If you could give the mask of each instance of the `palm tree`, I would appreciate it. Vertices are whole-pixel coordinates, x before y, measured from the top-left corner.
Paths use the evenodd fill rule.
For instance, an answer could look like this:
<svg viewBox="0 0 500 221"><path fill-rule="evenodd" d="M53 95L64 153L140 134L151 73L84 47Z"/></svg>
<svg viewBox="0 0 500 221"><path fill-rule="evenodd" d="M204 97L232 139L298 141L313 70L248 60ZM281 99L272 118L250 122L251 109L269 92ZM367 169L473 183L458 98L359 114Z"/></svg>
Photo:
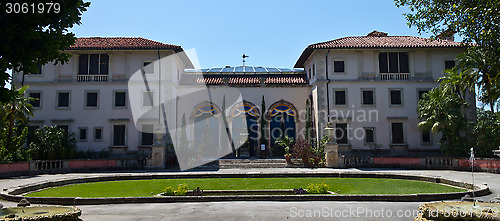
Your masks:
<svg viewBox="0 0 500 221"><path fill-rule="evenodd" d="M471 75L467 75L467 74L463 72L459 72L455 69L448 69L444 71L444 76L438 79L438 81L444 93L457 93L465 102L467 94L474 91L475 83Z"/></svg>
<svg viewBox="0 0 500 221"><path fill-rule="evenodd" d="M468 83L469 89L473 90L473 85L469 85L471 81L477 84L481 92L481 101L489 103L492 112L494 112L494 107L496 102L500 96L500 92L498 87L500 71L500 58L490 52L479 47L473 47L468 49L465 53L459 55L456 59L458 61L455 71L460 71Z"/></svg>
<svg viewBox="0 0 500 221"><path fill-rule="evenodd" d="M12 150L12 145L13 131L16 121L16 120L22 122L27 122L29 117L33 115L33 107L30 103L31 98L24 97L24 93L28 87L26 85L15 91L15 95L12 100L12 101L3 105L3 109L4 115L2 120L8 123L8 130L6 138L6 150Z"/></svg>
<svg viewBox="0 0 500 221"><path fill-rule="evenodd" d="M475 108L467 108L471 106L467 102L469 96L472 95L475 99L475 82L472 75L462 72L458 72L456 68L453 69L448 69L444 71L444 76L438 79L438 83L439 82L444 94L448 94L453 93L457 94L463 102L462 103L462 107L464 116L466 120L476 121L476 117Z"/></svg>
<svg viewBox="0 0 500 221"><path fill-rule="evenodd" d="M294 144L294 140L287 135L286 135L281 138L276 140L275 142L278 146L279 145L284 148L285 152L285 154L290 154L290 150Z"/></svg>
<svg viewBox="0 0 500 221"><path fill-rule="evenodd" d="M418 109L419 117L422 121L419 123L419 127L423 129L431 129L433 133L441 132L443 136L442 144L446 144L447 149L442 151L447 154L460 155L463 151L461 147L463 143L460 136L467 124L463 112L464 102L457 93L446 92L442 87L437 87L425 94L418 104Z"/></svg>

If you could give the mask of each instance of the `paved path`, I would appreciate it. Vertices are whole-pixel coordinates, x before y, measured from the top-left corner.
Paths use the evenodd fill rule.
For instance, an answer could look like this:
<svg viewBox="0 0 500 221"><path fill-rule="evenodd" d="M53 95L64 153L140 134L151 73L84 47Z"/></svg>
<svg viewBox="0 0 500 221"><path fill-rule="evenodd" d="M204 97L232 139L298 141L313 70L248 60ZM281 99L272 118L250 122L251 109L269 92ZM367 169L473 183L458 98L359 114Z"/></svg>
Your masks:
<svg viewBox="0 0 500 221"><path fill-rule="evenodd" d="M122 204L78 206L83 212L82 218L87 221L92 220L120 221L131 220L225 220L349 220L412 220L417 211L418 202L340 202L324 201L302 202L278 202L260 201L252 202L239 201L235 202L173 203L147 204ZM215 173L280 173L294 172L307 173L348 171L357 172L386 172L402 174L414 174L421 175L442 176L443 178L471 182L471 174L467 172L440 170L435 171L427 170L395 170L373 169L329 169L325 168L317 169L287 168L277 169L222 169ZM31 183L68 178L91 176L109 175L113 173L73 173L69 174L42 175L31 177L23 177L0 180L0 189ZM476 183L487 183L493 193L479 198L480 200L489 201L500 194L500 174L482 173L475 173ZM4 206L16 206L13 202L0 201ZM146 172L125 172L124 174L134 174ZM215 172L188 172L186 173L214 173ZM161 174L172 174L168 172L154 172Z"/></svg>

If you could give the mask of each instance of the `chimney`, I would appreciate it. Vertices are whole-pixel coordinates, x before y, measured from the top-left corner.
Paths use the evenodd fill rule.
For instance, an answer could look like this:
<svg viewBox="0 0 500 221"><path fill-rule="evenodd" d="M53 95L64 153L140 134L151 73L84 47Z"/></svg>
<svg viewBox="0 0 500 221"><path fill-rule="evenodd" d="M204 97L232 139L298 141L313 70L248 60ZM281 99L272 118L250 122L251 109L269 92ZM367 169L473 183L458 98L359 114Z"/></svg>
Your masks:
<svg viewBox="0 0 500 221"><path fill-rule="evenodd" d="M388 36L388 34L384 32L380 32L376 30L375 30L371 32L366 36L369 37L384 37Z"/></svg>
<svg viewBox="0 0 500 221"><path fill-rule="evenodd" d="M447 29L449 30L444 31L440 34L435 37L438 39L443 40L454 41L454 36L456 32L451 29Z"/></svg>

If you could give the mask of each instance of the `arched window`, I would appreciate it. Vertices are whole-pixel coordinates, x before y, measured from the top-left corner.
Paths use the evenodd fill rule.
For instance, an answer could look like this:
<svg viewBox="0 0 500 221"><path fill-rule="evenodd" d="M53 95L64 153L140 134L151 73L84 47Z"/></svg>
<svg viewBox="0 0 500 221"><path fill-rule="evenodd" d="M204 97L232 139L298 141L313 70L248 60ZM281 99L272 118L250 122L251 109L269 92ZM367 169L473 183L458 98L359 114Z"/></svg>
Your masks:
<svg viewBox="0 0 500 221"><path fill-rule="evenodd" d="M293 117L296 115L296 111L294 109L290 104L284 103L279 103L281 104L274 105L270 111L270 117L273 117L281 113L285 113Z"/></svg>
<svg viewBox="0 0 500 221"><path fill-rule="evenodd" d="M249 104L244 103L237 106L234 109L231 114L232 117L236 117L240 115L241 114L247 114L254 117L258 117L259 115L258 110L253 106Z"/></svg>
<svg viewBox="0 0 500 221"><path fill-rule="evenodd" d="M259 129L258 122L259 112L257 108L252 104L248 102L244 102L235 106L231 111L232 121L232 130L231 132L234 143L237 150L237 155L242 157L247 156L255 156L255 149L257 145L258 141L258 137Z"/></svg>
<svg viewBox="0 0 500 221"><path fill-rule="evenodd" d="M295 126L296 128L295 122L295 118L297 114L296 110L293 105L287 102L282 101L274 104L270 107L269 112L270 124L271 144L274 148L273 155L278 156L283 156L284 152L284 147L280 147L275 145L276 140L284 137L285 135L295 140L296 135Z"/></svg>
<svg viewBox="0 0 500 221"><path fill-rule="evenodd" d="M198 148L196 149L208 151L211 153L198 153L201 154L205 154L204 157L208 154L208 155L212 155L217 152L213 151L219 147L220 133L220 111L215 105L211 103L207 103L199 106L194 112L194 138L195 146Z"/></svg>
<svg viewBox="0 0 500 221"><path fill-rule="evenodd" d="M216 107L212 104L204 104L206 105L199 106L194 115L195 118L201 116L205 114L209 114L213 116L219 116L220 113Z"/></svg>

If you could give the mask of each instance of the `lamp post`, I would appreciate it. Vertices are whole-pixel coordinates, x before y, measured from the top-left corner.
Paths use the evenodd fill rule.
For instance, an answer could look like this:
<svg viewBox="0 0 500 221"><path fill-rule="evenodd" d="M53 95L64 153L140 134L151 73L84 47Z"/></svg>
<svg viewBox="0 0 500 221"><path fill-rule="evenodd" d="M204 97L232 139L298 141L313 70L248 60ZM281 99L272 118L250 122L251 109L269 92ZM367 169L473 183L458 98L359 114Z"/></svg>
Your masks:
<svg viewBox="0 0 500 221"><path fill-rule="evenodd" d="M335 135L334 137L335 129L330 121L325 129L329 140L325 147L325 154L326 166L329 167L338 167L340 166L339 159L338 146L335 140Z"/></svg>
<svg viewBox="0 0 500 221"><path fill-rule="evenodd" d="M470 158L471 168L472 184L472 192L473 206L476 206L475 201L475 194L474 190L475 185L474 178L474 160L475 162L474 150L472 146L470 149Z"/></svg>

